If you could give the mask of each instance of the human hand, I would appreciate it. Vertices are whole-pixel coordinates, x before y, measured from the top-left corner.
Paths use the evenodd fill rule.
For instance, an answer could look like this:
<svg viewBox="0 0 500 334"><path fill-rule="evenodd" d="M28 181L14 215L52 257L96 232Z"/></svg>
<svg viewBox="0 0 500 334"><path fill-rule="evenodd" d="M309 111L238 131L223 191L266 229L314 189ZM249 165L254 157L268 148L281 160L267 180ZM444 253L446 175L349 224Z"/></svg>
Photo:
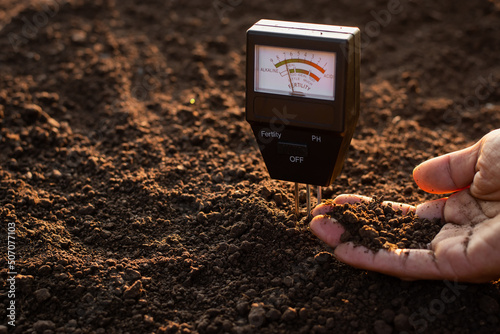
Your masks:
<svg viewBox="0 0 500 334"><path fill-rule="evenodd" d="M386 202L402 210L403 214L413 211L421 218L441 218L446 223L432 241L427 249L412 249L380 250L375 253L362 246L356 246L351 242L341 243L340 238L344 230L341 224L324 214L331 210L331 205L319 204L312 212L314 217L310 224L311 231L319 238L335 249L334 254L341 261L358 268L375 271L409 280L422 279L441 279L471 282L485 282L500 278L500 128L489 133L471 147L426 161L415 168L413 174L416 183L423 190L431 193L442 194L454 192L450 197L427 202L414 207L406 204ZM367 197L355 195L342 195L333 200L335 204L352 203L371 199Z"/></svg>

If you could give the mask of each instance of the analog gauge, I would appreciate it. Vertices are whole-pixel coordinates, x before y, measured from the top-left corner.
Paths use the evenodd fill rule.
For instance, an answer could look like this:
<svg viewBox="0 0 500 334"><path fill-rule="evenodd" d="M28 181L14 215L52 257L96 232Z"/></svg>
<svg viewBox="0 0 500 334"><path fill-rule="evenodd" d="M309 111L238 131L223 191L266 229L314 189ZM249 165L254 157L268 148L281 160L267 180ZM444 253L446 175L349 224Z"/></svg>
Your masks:
<svg viewBox="0 0 500 334"><path fill-rule="evenodd" d="M288 95L312 98L326 100L335 100L335 75L336 53L332 52L298 49L259 45L255 45L255 91L259 92L283 95Z"/></svg>

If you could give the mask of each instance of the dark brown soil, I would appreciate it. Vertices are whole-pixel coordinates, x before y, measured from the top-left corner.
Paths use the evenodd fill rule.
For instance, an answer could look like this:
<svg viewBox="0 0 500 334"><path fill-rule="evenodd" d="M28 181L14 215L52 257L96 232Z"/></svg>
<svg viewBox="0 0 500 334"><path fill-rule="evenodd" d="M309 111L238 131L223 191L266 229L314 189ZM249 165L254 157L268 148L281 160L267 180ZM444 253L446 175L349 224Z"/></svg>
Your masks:
<svg viewBox="0 0 500 334"><path fill-rule="evenodd" d="M357 193L412 204L436 198L417 189L410 175L414 166L426 159L470 145L492 129L500 127L500 4L497 0L459 1L402 1L395 9L394 1L355 1L173 0L163 1L65 0L31 1L0 0L0 247L0 333L5 333L11 316L16 318L8 333L358 333L500 333L500 281L478 285L443 282L406 282L384 275L354 269L336 261L328 248L310 233L307 220L293 217L293 185L269 178L244 113L245 30L262 18L357 26L363 30L361 116L342 175L322 193L325 199L344 193Z"/></svg>
<svg viewBox="0 0 500 334"><path fill-rule="evenodd" d="M364 201L358 203L338 205L333 205L332 210L327 215L333 218L340 223L345 228L345 232L341 236L341 241L346 242L350 241L357 245L362 245L373 251L377 251L381 249L395 249L399 248L426 249L428 245L440 230L444 223L439 219L427 219L418 217L411 211L404 215L400 209L396 210L389 204L384 204L381 198L375 198L368 202Z"/></svg>

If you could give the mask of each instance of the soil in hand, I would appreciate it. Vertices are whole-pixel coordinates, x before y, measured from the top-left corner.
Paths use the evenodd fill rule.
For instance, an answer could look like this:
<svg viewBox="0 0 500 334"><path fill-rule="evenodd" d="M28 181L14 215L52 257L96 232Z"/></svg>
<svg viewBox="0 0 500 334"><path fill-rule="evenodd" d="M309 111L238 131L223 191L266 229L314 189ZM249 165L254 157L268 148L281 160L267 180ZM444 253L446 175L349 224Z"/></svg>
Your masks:
<svg viewBox="0 0 500 334"><path fill-rule="evenodd" d="M381 249L396 249L398 248L425 249L439 231L443 225L442 221L436 218L431 220L418 217L412 210L406 214L402 214L401 209L396 209L390 204L383 203L380 197L375 198L370 201L362 201L358 203L337 205L332 206L332 210L328 215L342 224L345 230L341 237L342 242L352 241L356 245L364 246L374 251Z"/></svg>

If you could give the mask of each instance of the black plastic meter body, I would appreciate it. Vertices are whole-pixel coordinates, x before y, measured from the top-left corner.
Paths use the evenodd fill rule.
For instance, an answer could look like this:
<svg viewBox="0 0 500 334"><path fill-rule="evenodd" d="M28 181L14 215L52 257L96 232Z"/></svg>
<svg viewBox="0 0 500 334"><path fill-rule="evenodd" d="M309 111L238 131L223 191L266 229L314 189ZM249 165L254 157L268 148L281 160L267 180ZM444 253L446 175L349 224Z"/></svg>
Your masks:
<svg viewBox="0 0 500 334"><path fill-rule="evenodd" d="M360 32L358 28L269 20L260 20L247 31L247 57L246 118L251 126L271 177L276 179L322 186L329 186L341 171L359 114L359 103L360 83L359 79L360 57Z"/></svg>

